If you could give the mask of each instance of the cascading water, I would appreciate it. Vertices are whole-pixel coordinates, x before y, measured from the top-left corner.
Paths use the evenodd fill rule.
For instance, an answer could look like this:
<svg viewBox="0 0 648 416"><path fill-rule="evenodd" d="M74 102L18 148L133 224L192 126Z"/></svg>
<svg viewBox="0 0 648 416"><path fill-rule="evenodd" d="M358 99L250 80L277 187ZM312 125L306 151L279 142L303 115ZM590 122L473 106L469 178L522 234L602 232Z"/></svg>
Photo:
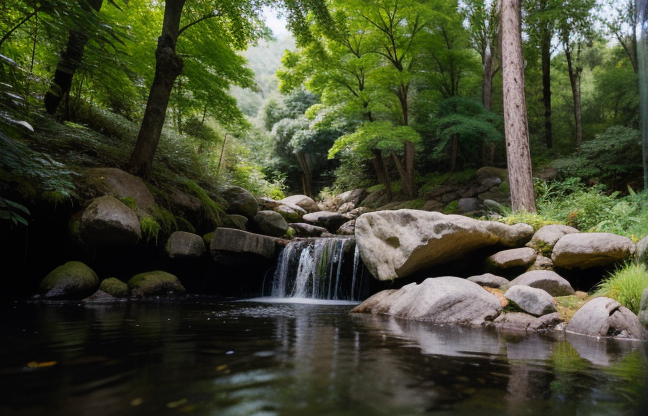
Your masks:
<svg viewBox="0 0 648 416"><path fill-rule="evenodd" d="M298 298L332 300L361 300L366 296L368 289L368 279L364 279L364 268L361 264L357 248L352 252L351 248L356 246L353 238L315 238L317 239L297 240L290 242L280 255L272 284L270 296L274 298Z"/></svg>

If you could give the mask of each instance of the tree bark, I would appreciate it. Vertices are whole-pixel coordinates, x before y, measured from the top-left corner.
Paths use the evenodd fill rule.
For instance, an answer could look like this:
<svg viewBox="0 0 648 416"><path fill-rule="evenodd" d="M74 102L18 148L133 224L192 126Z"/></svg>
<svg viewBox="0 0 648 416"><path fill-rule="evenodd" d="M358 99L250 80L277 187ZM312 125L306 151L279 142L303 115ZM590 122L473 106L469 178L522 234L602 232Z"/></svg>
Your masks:
<svg viewBox="0 0 648 416"><path fill-rule="evenodd" d="M648 190L648 0L637 0L636 5L636 32L638 36L637 41L637 54L640 97L641 124L642 138L642 156L644 172L644 190Z"/></svg>
<svg viewBox="0 0 648 416"><path fill-rule="evenodd" d="M126 168L132 173L139 176L149 176L152 170L153 159L159 142L167 111L170 95L176 79L181 73L183 68L183 61L175 52L182 10L186 0L166 0L162 32L159 38L156 53L156 70L136 144Z"/></svg>
<svg viewBox="0 0 648 416"><path fill-rule="evenodd" d="M302 152L297 152L296 156L302 170L302 182L304 195L312 197L312 177L305 154Z"/></svg>
<svg viewBox="0 0 648 416"><path fill-rule="evenodd" d="M61 53L61 57L56 68L53 81L49 89L44 98L44 102L46 110L49 114L54 115L61 101L70 91L74 75L81 64L83 58L85 46L88 40L88 36L87 31L83 28L79 28L70 30L66 49ZM88 0L81 3L83 9L89 11L87 7L89 6L97 12L101 9L104 0Z"/></svg>
<svg viewBox="0 0 648 416"><path fill-rule="evenodd" d="M482 101L484 108L490 111L492 110L492 91L493 69L493 57L490 42L489 40L482 58L482 67L483 71L482 80Z"/></svg>
<svg viewBox="0 0 648 416"><path fill-rule="evenodd" d="M389 174L385 166L381 151L377 149L373 149L372 152L374 156L372 160L373 165L379 180L384 186L389 201L391 201L393 197L391 187L391 182Z"/></svg>
<svg viewBox="0 0 648 416"><path fill-rule="evenodd" d="M582 69L578 67L575 68L573 64L573 58L571 48L569 45L569 39L565 37L563 41L565 48L565 54L567 62L570 82L573 100L573 113L575 124L575 144L577 151L581 146L583 141L582 134L582 111L581 100L580 77Z"/></svg>
<svg viewBox="0 0 648 416"><path fill-rule="evenodd" d="M551 33L548 21L541 21L541 50L542 72L543 93L544 115L544 136L547 149L551 149L553 146L552 127L551 114L552 116L551 95L551 49ZM547 9L547 0L542 0L540 3L540 11L543 12Z"/></svg>
<svg viewBox="0 0 648 416"><path fill-rule="evenodd" d="M404 147L405 159L405 174L402 179L404 188L408 199L412 199L415 197L414 184L414 175L415 153L414 144L407 140ZM398 97L401 107L404 126L408 126L408 112L409 114L408 105L408 95L409 85L401 84L398 88Z"/></svg>
<svg viewBox="0 0 648 416"><path fill-rule="evenodd" d="M524 63L522 54L521 33L521 0L502 0L501 21L504 117L506 144L512 207L514 212L523 211L536 212L535 204L529 143L528 126L524 88Z"/></svg>
<svg viewBox="0 0 648 416"><path fill-rule="evenodd" d="M454 134L451 140L451 173L455 173L456 164L458 153L458 135Z"/></svg>

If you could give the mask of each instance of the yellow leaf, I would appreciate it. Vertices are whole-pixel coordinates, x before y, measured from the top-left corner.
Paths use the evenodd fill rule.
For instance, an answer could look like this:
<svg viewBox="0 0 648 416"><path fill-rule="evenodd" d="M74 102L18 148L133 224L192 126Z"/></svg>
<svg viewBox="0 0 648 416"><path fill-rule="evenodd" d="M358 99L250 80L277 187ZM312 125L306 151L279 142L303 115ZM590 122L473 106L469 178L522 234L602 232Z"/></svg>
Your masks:
<svg viewBox="0 0 648 416"><path fill-rule="evenodd" d="M184 398L177 401L167 403L166 407L173 409L171 408L176 408L188 403L188 399Z"/></svg>
<svg viewBox="0 0 648 416"><path fill-rule="evenodd" d="M31 362L30 362L26 365L30 368L39 368L50 367L56 365L57 363L56 361L44 362L40 363L33 361Z"/></svg>
<svg viewBox="0 0 648 416"><path fill-rule="evenodd" d="M226 365L221 365L217 367L216 366L216 371L221 371L226 370L228 366Z"/></svg>

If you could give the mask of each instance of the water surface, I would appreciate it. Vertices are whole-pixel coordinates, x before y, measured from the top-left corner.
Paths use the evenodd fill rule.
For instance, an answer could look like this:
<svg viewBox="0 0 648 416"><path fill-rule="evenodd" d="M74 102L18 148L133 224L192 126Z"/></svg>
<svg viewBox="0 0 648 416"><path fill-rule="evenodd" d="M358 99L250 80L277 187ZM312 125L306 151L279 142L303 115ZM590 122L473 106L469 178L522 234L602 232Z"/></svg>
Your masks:
<svg viewBox="0 0 648 416"><path fill-rule="evenodd" d="M9 415L199 415L285 415L289 416L346 415L603 415L643 414L638 407L646 392L646 351L643 344L627 342L606 342L572 335L560 341L540 336L523 337L499 334L489 330L431 326L378 317L349 315L350 304L317 304L215 301L202 299L179 304L159 303L128 303L112 305L54 304L17 304L2 312L3 323L0 338L0 416Z"/></svg>

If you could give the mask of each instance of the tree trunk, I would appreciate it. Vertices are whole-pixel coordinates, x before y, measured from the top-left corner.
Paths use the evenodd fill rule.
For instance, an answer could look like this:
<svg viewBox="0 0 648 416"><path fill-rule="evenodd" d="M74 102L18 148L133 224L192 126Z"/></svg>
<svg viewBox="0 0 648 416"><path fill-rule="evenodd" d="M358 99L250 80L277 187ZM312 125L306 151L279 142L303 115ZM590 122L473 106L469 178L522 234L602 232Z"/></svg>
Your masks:
<svg viewBox="0 0 648 416"><path fill-rule="evenodd" d="M454 134L451 140L451 173L455 173L456 164L458 153L458 135Z"/></svg>
<svg viewBox="0 0 648 416"><path fill-rule="evenodd" d="M392 149L391 153L392 159L393 160L398 172L402 182L404 190L405 190L408 197L410 200L408 189L406 188L407 178L407 174L394 151Z"/></svg>
<svg viewBox="0 0 648 416"><path fill-rule="evenodd" d="M415 197L414 188L414 175L415 153L414 145L412 142L406 141L404 146L405 160L405 175L402 179L404 188L408 199L412 199ZM398 88L398 96L401 107L404 126L408 126L408 93L409 85L404 84L400 84Z"/></svg>
<svg viewBox="0 0 648 416"><path fill-rule="evenodd" d="M66 49L62 53L56 68L53 81L44 99L45 108L49 114L54 115L61 101L70 91L74 75L81 64L84 53L84 49L88 39L88 35L84 28L70 30ZM87 6L88 5L97 12L102 8L103 0L87 0L87 3L83 2L81 4L83 9L88 11Z"/></svg>
<svg viewBox="0 0 648 416"><path fill-rule="evenodd" d="M144 115L135 147L132 153L127 167L130 172L139 176L149 176L152 170L153 159L159 142L167 111L170 95L176 79L181 73L183 68L183 60L177 56L175 51L182 11L186 0L166 0L162 32L159 38L156 53L156 68Z"/></svg>
<svg viewBox="0 0 648 416"><path fill-rule="evenodd" d="M532 174L532 169L529 146L528 124L524 91L524 63L522 54L521 33L521 0L502 0L501 21L504 116L507 156L512 207L514 212L523 211L536 212Z"/></svg>
<svg viewBox="0 0 648 416"><path fill-rule="evenodd" d="M302 182L304 195L312 197L312 177L305 154L302 152L297 152L296 155L299 163L302 170Z"/></svg>
<svg viewBox="0 0 648 416"><path fill-rule="evenodd" d="M544 131L545 141L547 149L551 149L553 146L552 127L551 114L552 116L551 101L551 66L550 68L551 60L551 33L548 21L541 21L541 50L542 72L543 93L544 115ZM547 0L542 0L540 4L541 13L545 11L547 6Z"/></svg>
<svg viewBox="0 0 648 416"><path fill-rule="evenodd" d="M483 71L482 78L482 101L484 108L490 111L492 110L492 91L493 69L493 58L491 44L488 40L482 59L482 67Z"/></svg>
<svg viewBox="0 0 648 416"><path fill-rule="evenodd" d="M636 32L638 36L637 43L638 74L639 78L640 94L641 128L642 132L642 142L644 177L644 190L648 190L648 0L637 0L636 5Z"/></svg>
<svg viewBox="0 0 648 416"><path fill-rule="evenodd" d="M381 151L377 149L373 149L372 152L374 156L372 160L373 165L379 180L384 186L387 194L388 200L391 201L393 197L391 187L391 182L390 178L389 173L385 167Z"/></svg>
<svg viewBox="0 0 648 416"><path fill-rule="evenodd" d="M568 66L569 76L573 99L573 112L575 124L575 144L577 151L581 147L583 139L582 138L582 126L581 103L580 78L581 68L574 68L571 48L568 43L570 39L566 38L563 41L565 48L565 54Z"/></svg>

